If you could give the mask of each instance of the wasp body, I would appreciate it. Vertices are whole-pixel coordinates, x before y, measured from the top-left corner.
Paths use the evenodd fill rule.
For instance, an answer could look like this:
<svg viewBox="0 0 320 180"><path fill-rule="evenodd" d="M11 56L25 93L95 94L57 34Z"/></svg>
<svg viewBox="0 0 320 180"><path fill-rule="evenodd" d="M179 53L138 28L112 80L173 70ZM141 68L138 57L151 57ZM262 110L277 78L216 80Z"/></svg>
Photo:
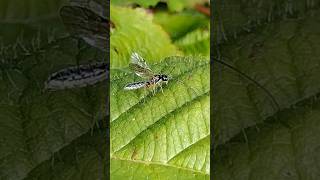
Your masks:
<svg viewBox="0 0 320 180"><path fill-rule="evenodd" d="M142 88L147 88L159 86L161 87L162 82L163 83L167 83L169 79L167 75L163 74L153 74L152 70L150 69L142 57L140 57L137 53L133 53L131 56L131 62L129 66L136 74L137 75L143 78L147 78L150 80L144 81L134 82L126 85L124 88L126 90L134 90Z"/></svg>

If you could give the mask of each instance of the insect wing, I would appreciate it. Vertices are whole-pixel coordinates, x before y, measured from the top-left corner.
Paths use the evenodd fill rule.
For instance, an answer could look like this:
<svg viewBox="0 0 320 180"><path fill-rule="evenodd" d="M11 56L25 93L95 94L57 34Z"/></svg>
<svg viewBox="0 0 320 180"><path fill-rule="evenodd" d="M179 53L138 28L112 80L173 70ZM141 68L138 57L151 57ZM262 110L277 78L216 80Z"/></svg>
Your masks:
<svg viewBox="0 0 320 180"><path fill-rule="evenodd" d="M143 81L139 82L136 82L128 84L124 87L124 90L134 90L139 89L145 87L146 87L147 82Z"/></svg>
<svg viewBox="0 0 320 180"><path fill-rule="evenodd" d="M153 76L152 70L149 68L147 64L142 57L137 54L139 53L134 52L131 56L131 64L130 62L129 67L139 76L145 78L149 78Z"/></svg>
<svg viewBox="0 0 320 180"><path fill-rule="evenodd" d="M145 61L138 53L134 52L133 52L131 56L131 63L136 64L142 67L143 68L147 69L151 70L150 69Z"/></svg>
<svg viewBox="0 0 320 180"><path fill-rule="evenodd" d="M96 47L104 51L108 50L107 46L109 30L109 26L110 24L108 20L102 17L91 10L83 7L77 6L65 6L61 8L60 13L63 22L69 31L73 34L81 38L85 41L92 46Z"/></svg>

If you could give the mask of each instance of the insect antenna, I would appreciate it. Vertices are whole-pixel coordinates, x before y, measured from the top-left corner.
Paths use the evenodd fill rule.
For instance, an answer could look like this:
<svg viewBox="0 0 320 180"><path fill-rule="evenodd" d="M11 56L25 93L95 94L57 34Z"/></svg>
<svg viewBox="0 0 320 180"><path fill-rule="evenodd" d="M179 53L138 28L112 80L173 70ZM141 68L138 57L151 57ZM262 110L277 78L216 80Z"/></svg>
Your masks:
<svg viewBox="0 0 320 180"><path fill-rule="evenodd" d="M264 91L271 99L272 101L276 106L277 110L281 109L279 104L270 91L263 86L258 82L243 72L239 70L233 66L227 63L226 62L216 58L213 58L214 62L215 60L216 62L221 64L238 73L245 78L252 82L258 87Z"/></svg>

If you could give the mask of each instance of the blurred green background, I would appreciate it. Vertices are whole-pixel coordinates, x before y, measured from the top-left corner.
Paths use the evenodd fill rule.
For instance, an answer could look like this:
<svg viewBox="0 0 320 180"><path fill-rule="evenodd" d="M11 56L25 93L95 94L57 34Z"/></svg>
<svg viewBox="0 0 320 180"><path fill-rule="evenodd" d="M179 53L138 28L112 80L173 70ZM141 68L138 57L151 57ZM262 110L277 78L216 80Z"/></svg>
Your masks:
<svg viewBox="0 0 320 180"><path fill-rule="evenodd" d="M112 68L119 67L123 67L128 65L132 51L139 51L141 55L151 63L159 61L165 57L175 55L200 55L209 58L210 48L210 35L209 31L210 19L210 9L208 1L198 0L193 1L119 1L111 1L111 20L115 27L115 31L111 30L110 47L110 59Z"/></svg>

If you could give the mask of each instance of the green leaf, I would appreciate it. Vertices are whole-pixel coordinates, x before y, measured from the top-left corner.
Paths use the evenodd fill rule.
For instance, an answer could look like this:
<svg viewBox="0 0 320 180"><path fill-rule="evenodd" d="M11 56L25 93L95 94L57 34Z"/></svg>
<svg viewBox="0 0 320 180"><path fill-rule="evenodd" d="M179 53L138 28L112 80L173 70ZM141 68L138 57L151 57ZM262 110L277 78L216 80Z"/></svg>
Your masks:
<svg viewBox="0 0 320 180"><path fill-rule="evenodd" d="M254 32L248 33L229 43L225 43L219 47L223 59L252 77L272 93L279 104L279 110L272 108L270 98L253 84L244 78L239 78L239 75L225 68L215 65L216 69L214 84L214 96L213 117L216 147L214 157L214 179L238 179L242 180L253 179L319 179L319 133L320 128L319 119L320 108L319 103L319 95L320 91L319 80L320 73L319 66L320 61L319 54L320 47L319 43L320 37L318 31L320 10L316 9L305 13L295 19L288 19L263 25Z"/></svg>
<svg viewBox="0 0 320 180"><path fill-rule="evenodd" d="M278 102L280 110L294 105L299 101L319 93L320 89L320 83L319 81L320 71L318 67L320 54L320 50L318 30L320 27L318 22L320 10L302 19L277 22L267 25L263 29L239 38L237 42L233 42L220 47L221 53L221 57L241 71L252 77L269 91ZM215 66L216 70L213 77L214 83L214 115L215 139L216 145L226 142L235 135L240 133L247 127L253 126L264 121L267 118L274 115L278 110L270 97L263 91L254 84L236 73L225 67L220 66Z"/></svg>
<svg viewBox="0 0 320 180"><path fill-rule="evenodd" d="M11 44L19 39L21 43L22 42L29 43L35 39L40 38L44 40L49 41L58 37L62 36L66 34L63 30L63 26L60 22L58 11L61 5L67 1L65 0L60 0L49 2L44 1L40 0L27 0L23 1L15 0L2 0L0 3L0 42L6 44Z"/></svg>
<svg viewBox="0 0 320 180"><path fill-rule="evenodd" d="M115 0L111 2L116 5L122 5L122 6L126 5L137 4L147 8L147 7L151 6L155 6L156 4L160 2L160 0Z"/></svg>
<svg viewBox="0 0 320 180"><path fill-rule="evenodd" d="M174 13L176 14L169 13L162 11L158 12L156 12L154 16L154 22L161 25L167 33L169 33L170 37L174 40L176 40L184 36L188 33L199 28L205 28L208 26L209 22L209 18L195 11L184 11L180 13Z"/></svg>
<svg viewBox="0 0 320 180"><path fill-rule="evenodd" d="M111 75L110 119L111 123L110 128L111 178L129 177L132 175L133 179L141 179L141 177L156 177L159 179L166 179L174 174L189 179L209 179L210 146L209 95L209 61L203 58L197 57L168 57L161 63L152 65L153 72L167 74L171 77L167 85L163 85L162 90L158 87L155 91L142 89L133 91L128 91L122 90L127 83L139 81L133 73L128 73L128 69L111 69Z"/></svg>
<svg viewBox="0 0 320 180"><path fill-rule="evenodd" d="M109 171L107 168L107 144L105 143L107 136L106 129L108 128L102 124L100 128L96 128L79 137L67 146L52 155L53 156L49 160L45 161L32 170L25 179L30 180L36 179L41 180L45 180L50 179L54 180L63 179L106 179Z"/></svg>
<svg viewBox="0 0 320 180"><path fill-rule="evenodd" d="M306 0L297 1L277 0L246 1L230 0L226 2L223 0L219 0L215 2L212 10L212 14L215 19L213 23L214 39L217 39L216 43L220 43L221 41L234 39L245 32L249 32L254 30L257 27L266 23L275 21L282 18L288 18L297 17L306 13L311 10L319 7L319 0L312 1Z"/></svg>
<svg viewBox="0 0 320 180"><path fill-rule="evenodd" d="M0 2L0 18L3 20L31 20L34 18L44 18L44 16L49 16L53 14L56 14L61 5L62 4L66 2L66 0L60 0L49 2L38 0L27 0L20 2L22 1L16 0L4 0Z"/></svg>
<svg viewBox="0 0 320 180"><path fill-rule="evenodd" d="M167 0L166 2L170 11L181 11L185 8L190 8L194 6L195 4L199 3L208 2L208 0ZM156 6L159 2L163 2L159 0L116 0L112 1L113 4L122 5L128 5L137 4L146 8L150 7L151 6Z"/></svg>
<svg viewBox="0 0 320 180"><path fill-rule="evenodd" d="M90 48L78 49L78 42L72 39L65 38L48 45L37 52L26 56L19 56L19 63L15 66L9 66L3 63L0 64L0 95L1 99L0 106L0 137L2 137L0 145L1 162L0 163L0 179L22 179L26 177L29 172L45 161L51 158L52 155L66 146L81 135L86 133L100 121L105 118L107 88L106 84L102 83L92 87L51 92L43 91L44 83L48 76L52 73L65 67L88 63L90 59L99 60L103 60L104 55Z"/></svg>
<svg viewBox="0 0 320 180"><path fill-rule="evenodd" d="M270 120L256 126L245 130L248 139L244 139L243 134L239 134L231 141L217 148L214 158L215 170L213 174L214 179L219 179L230 180L235 178L240 180L257 179L286 179L290 180L307 179L318 179L319 175L320 141L319 131L320 127L320 113L319 95L305 100L294 107L279 113L275 120ZM284 126L278 121L284 121L288 122L289 126Z"/></svg>
<svg viewBox="0 0 320 180"><path fill-rule="evenodd" d="M190 8L194 6L194 5L198 3L201 4L199 3L210 2L207 0L167 0L167 2L169 10L174 11L179 11L177 12L181 11L186 8Z"/></svg>
<svg viewBox="0 0 320 180"><path fill-rule="evenodd" d="M198 29L196 30L191 32L182 38L176 41L175 42L175 43L180 50L184 52L184 54L189 55L201 55L205 56L209 58L210 54L210 32L207 30Z"/></svg>
<svg viewBox="0 0 320 180"><path fill-rule="evenodd" d="M163 30L160 26L153 23L152 20L152 16L148 14L142 9L134 9L115 6L111 5L111 20L115 26L111 33L110 42L110 63L113 68L117 67L121 67L128 66L130 60L130 56L133 51L137 52L147 59L151 62L158 62L165 57L179 54L175 46L170 42L170 38Z"/></svg>

